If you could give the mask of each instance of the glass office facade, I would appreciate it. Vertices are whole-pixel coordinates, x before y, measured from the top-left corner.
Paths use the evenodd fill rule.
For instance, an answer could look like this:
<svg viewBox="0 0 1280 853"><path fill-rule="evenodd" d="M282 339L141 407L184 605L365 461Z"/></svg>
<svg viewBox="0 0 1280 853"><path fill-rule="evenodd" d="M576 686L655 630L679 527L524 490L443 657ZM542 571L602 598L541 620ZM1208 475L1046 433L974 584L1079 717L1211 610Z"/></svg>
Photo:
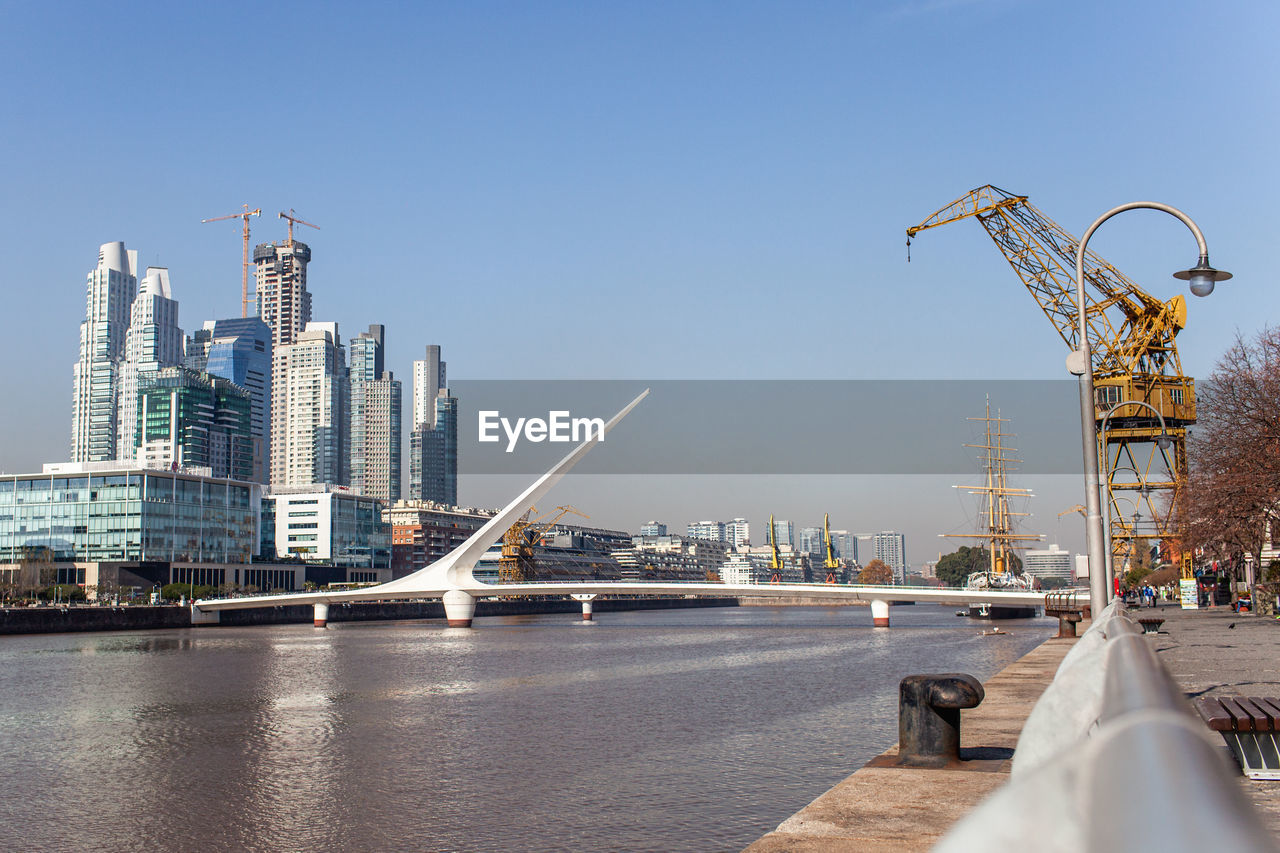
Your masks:
<svg viewBox="0 0 1280 853"><path fill-rule="evenodd" d="M150 470L117 470L79 474L53 474L0 476L0 562L17 562L34 549L49 548L57 562L150 561L182 561L216 563L248 563L257 549L260 502L256 486L242 482Z"/></svg>

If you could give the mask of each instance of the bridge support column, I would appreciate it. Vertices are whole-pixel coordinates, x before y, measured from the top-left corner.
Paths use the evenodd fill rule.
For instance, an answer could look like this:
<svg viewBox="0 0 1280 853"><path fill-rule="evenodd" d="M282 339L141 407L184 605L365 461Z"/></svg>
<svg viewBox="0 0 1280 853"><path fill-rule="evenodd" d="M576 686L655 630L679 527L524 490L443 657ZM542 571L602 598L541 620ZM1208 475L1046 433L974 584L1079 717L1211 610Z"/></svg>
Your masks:
<svg viewBox="0 0 1280 853"><path fill-rule="evenodd" d="M596 598L596 594L572 594L571 597L575 600L580 602L582 606L582 619L585 623L593 621L593 606L592 602Z"/></svg>
<svg viewBox="0 0 1280 853"><path fill-rule="evenodd" d="M890 605L888 601L883 599L873 599L870 603L874 627L881 627L886 628L890 627Z"/></svg>
<svg viewBox="0 0 1280 853"><path fill-rule="evenodd" d="M442 599L449 628L468 628L472 626L476 603L473 596L461 590L449 590L443 594Z"/></svg>
<svg viewBox="0 0 1280 853"><path fill-rule="evenodd" d="M318 628L325 628L327 625L327 620L329 608L328 603L318 602L313 604L314 618L314 626Z"/></svg>

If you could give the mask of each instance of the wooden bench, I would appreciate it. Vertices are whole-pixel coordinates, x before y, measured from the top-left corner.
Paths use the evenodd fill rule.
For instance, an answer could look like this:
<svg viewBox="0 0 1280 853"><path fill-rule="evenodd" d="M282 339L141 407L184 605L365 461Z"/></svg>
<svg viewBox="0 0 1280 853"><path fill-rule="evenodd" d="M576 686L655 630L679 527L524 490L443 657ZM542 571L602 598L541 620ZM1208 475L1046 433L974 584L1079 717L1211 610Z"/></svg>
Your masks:
<svg viewBox="0 0 1280 853"><path fill-rule="evenodd" d="M1195 701L1195 707L1210 729L1220 733L1249 778L1257 780L1280 780L1280 699L1273 697L1201 697Z"/></svg>

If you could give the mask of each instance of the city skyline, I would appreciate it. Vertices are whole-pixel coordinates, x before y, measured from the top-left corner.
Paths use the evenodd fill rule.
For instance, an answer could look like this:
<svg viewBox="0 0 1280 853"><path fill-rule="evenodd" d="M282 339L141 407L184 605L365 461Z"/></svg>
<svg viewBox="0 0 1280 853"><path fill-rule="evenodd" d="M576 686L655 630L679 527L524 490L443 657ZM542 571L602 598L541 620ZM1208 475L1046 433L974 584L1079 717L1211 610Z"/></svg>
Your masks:
<svg viewBox="0 0 1280 853"><path fill-rule="evenodd" d="M907 266L903 230L970 188L989 182L1022 194L1076 235L1111 205L1145 197L1180 205L1204 227L1215 263L1237 274L1210 299L1193 301L1180 345L1186 372L1201 380L1238 329L1247 335L1280 311L1280 293L1269 287L1264 224L1277 171L1256 141L1273 136L1276 64L1265 39L1279 13L1266 3L1236 3L1179 15L1163 4L1085 4L1068 23L1054 9L1011 1L866 7L790 7L618 9L405 10L395 22L308 13L308 39L280 46L230 8L163 16L125 9L133 33L187 81L93 60L98 30L76 14L54 33L19 6L0 64L31 84L0 96L15 125L32 129L8 138L10 195L30 201L0 214L16 280L3 330L12 354L0 385L11 404L0 418L4 471L28 471L67 455L67 380L93 247L116 239L143 250L135 268L170 267L187 326L239 315L240 223L199 224L248 202L265 213L251 222L254 246L286 238L276 211L294 209L322 229L305 234L318 253L307 288L324 304L320 316L356 329L392 319L387 368L402 377L426 340L439 341L464 378L1063 378L1064 347L979 226L966 222L920 236ZM961 528L947 477L931 482L705 480L675 496L667 484L568 478L557 496L622 521L649 516L669 494L668 519L852 516L849 529L905 529L911 551L936 533ZM1149 291L1165 298L1180 291L1167 276L1195 260L1189 236L1167 217L1137 214L1106 225L1091 246ZM233 45L308 69L313 51L337 50L350 60L291 85L297 109L287 139L269 147L240 141L252 93L270 85L256 73L223 65ZM1036 488L1048 540L1077 550L1080 536L1053 533L1055 513L1081 501L1079 476ZM461 502L498 505L505 483L462 479ZM1000 358L970 350L966 336L998 317ZM1167 45L1196 41L1215 61L1192 71ZM1208 104L1216 135L1181 131L1194 104ZM972 58L973 45L998 45L1002 73ZM421 98L393 98L381 81L395 77ZM715 490L735 487L739 506L720 508ZM100 143L86 147L80 129L97 126Z"/></svg>

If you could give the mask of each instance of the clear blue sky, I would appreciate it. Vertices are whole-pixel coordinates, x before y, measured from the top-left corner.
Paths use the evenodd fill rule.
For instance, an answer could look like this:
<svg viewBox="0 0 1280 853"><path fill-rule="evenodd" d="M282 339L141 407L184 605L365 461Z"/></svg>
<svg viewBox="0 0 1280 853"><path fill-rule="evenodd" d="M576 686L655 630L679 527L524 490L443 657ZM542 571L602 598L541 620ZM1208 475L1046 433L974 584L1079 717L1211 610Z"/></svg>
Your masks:
<svg viewBox="0 0 1280 853"><path fill-rule="evenodd" d="M1238 276L1211 299L1195 303L1180 345L1187 372L1203 377L1237 329L1249 334L1276 317L1280 297L1266 252L1275 228L1279 8L1267 2L1019 2L1012 0L878 2L222 4L4 4L0 46L3 176L0 240L10 267L4 315L0 468L23 471L68 455L71 384L87 275L100 243L121 238L148 264L169 265L184 328L239 312L239 223L199 224L247 203L273 213L291 207L323 230L307 231L316 319L337 320L347 336L376 321L388 325L390 367L404 380L425 343L441 343L454 378L1061 378L1065 348L978 224L969 221L922 235L906 264L903 230L970 189L989 182L1021 194L1077 235L1107 207L1144 197L1181 206L1204 227L1215 262ZM809 524L828 508L841 527L906 529L913 562L936 547L923 541L962 522L899 484L880 484L891 498L865 503L862 485L826 483L783 499L779 484L737 487L721 508L637 486L613 502L593 485L596 520L633 528L654 513L677 523L700 517L781 515ZM1136 212L1108 224L1091 245L1155 294L1174 293L1168 272L1195 262L1192 238L1170 217ZM1036 510L1047 518L1079 499L1074 484ZM281 221L254 220L254 242L282 237ZM476 486L475 502L500 503L503 494Z"/></svg>

